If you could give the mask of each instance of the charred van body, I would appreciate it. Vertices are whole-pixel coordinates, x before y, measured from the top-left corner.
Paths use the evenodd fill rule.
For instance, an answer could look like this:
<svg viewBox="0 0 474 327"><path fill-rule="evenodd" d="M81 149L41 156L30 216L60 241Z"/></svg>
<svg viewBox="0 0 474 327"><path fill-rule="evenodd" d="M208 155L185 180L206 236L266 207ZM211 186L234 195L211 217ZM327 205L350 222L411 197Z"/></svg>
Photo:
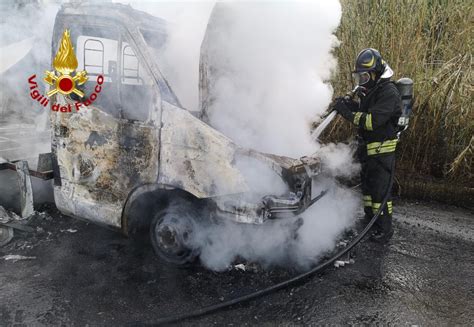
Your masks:
<svg viewBox="0 0 474 327"><path fill-rule="evenodd" d="M102 75L104 80L100 94L88 108L69 113L51 112L54 177L54 193L56 205L63 213L118 229L128 235L150 230L153 245L158 253L167 260L177 263L187 262L197 254L186 244L195 222L187 221L183 209L194 211L206 208L206 214L239 223L262 224L271 219L295 217L316 201L311 189L313 178L320 173L320 160L314 157L295 159L262 153L241 147L200 119L200 114L184 109L161 72L156 57L167 38L167 26L165 21L120 4L95 5L65 4L56 16L52 51L54 57L61 34L69 28L79 70L86 70L89 78L82 89L86 95L92 92L97 76ZM255 194L238 165L239 160L253 160L271 170L287 187L281 194ZM57 94L53 102L67 106L78 99Z"/></svg>

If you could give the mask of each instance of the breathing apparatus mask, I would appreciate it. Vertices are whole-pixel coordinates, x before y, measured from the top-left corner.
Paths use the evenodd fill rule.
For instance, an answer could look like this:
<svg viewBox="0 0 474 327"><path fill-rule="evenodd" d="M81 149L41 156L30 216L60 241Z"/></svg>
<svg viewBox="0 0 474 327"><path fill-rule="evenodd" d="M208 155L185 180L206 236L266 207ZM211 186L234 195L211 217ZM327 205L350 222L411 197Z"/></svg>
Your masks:
<svg viewBox="0 0 474 327"><path fill-rule="evenodd" d="M363 71L365 72L356 72L352 73L352 75L355 85L363 87L366 84L370 81L371 77L370 73L367 71Z"/></svg>

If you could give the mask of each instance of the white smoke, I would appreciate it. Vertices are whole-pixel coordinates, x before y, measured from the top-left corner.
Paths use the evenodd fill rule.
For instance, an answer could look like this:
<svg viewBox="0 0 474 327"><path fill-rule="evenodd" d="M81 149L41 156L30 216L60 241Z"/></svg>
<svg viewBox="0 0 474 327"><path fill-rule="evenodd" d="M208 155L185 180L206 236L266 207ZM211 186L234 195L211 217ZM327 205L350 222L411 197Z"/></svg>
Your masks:
<svg viewBox="0 0 474 327"><path fill-rule="evenodd" d="M211 70L216 71L210 84L211 101L207 114L212 125L241 145L265 152L297 157L311 153L318 149L310 137L310 124L316 117L326 111L332 96L332 88L328 81L337 63L331 52L338 42L333 33L338 26L341 14L340 4L336 1L290 2L277 2L226 3L224 7L216 7L214 20L209 33L211 37L207 45Z"/></svg>
<svg viewBox="0 0 474 327"><path fill-rule="evenodd" d="M214 270L221 271L229 268L230 264L237 259L253 262L257 261L266 266L280 265L306 269L316 262L324 254L334 248L337 238L354 220L354 213L360 204L358 198L353 191L336 186L334 180L329 179L319 182L315 190L316 194L323 190L330 190L325 196L301 215L304 224L298 229L296 224L297 218L288 218L272 221L268 221L262 225L251 225L237 224L226 221L219 224L199 230L194 242L201 248L201 262L209 268Z"/></svg>
<svg viewBox="0 0 474 327"><path fill-rule="evenodd" d="M317 153L323 161L327 175L350 177L359 169L353 162L351 148L344 144L321 146L311 139L310 124L326 111L332 97L332 88L328 81L337 64L331 50L339 44L334 34L341 16L339 1L315 2L225 2L227 10L214 12L208 27L207 41L202 48L206 53L210 72L209 96L210 100L206 113L209 123L240 145L262 151L294 157ZM199 231L194 241L201 249L201 260L209 269L224 270L237 258L268 264L290 264L307 268L325 252L333 248L337 238L353 221L359 200L355 193L338 185L333 178L321 178L314 186L313 197L323 190L329 190L328 194L303 214L304 224L299 230L297 239L292 239L296 218L271 222L261 226L237 224L226 221ZM200 49L212 5L187 2L183 5L162 4L137 4L139 8L171 21L169 41L165 48L162 71L185 106L193 110L198 109L197 94ZM277 194L286 190L268 169L248 160L240 160L235 165L243 173L250 187L257 193Z"/></svg>
<svg viewBox="0 0 474 327"><path fill-rule="evenodd" d="M360 167L359 163L354 162L353 157L351 146L343 143L333 144L335 143L330 143L320 148L317 153L321 159L324 164L324 169L326 173L329 173L333 176L338 176L347 178L351 178L359 171Z"/></svg>
<svg viewBox="0 0 474 327"><path fill-rule="evenodd" d="M266 164L255 158L244 156L236 156L234 165L242 174L249 188L253 193L266 195L269 194L279 195L284 194L288 191L288 187L274 170L272 169Z"/></svg>
<svg viewBox="0 0 474 327"><path fill-rule="evenodd" d="M195 112L199 109L198 97L199 65L199 57L201 44L210 14L214 5L214 1L158 1L154 2L146 1L115 1L131 4L133 8L144 11L154 16L162 18L167 21L169 35L161 57L156 59L160 62L160 69L184 107Z"/></svg>
<svg viewBox="0 0 474 327"><path fill-rule="evenodd" d="M1 4L0 25L0 42L2 66L3 72L0 76L0 118L4 121L36 124L38 129L43 130L47 128L47 118L50 111L34 102L29 96L28 78L33 74L37 75L36 80L41 91L45 89L42 80L44 70L50 66L52 32L56 14L59 9L58 0L55 4L50 2L42 3L31 1L9 1Z"/></svg>

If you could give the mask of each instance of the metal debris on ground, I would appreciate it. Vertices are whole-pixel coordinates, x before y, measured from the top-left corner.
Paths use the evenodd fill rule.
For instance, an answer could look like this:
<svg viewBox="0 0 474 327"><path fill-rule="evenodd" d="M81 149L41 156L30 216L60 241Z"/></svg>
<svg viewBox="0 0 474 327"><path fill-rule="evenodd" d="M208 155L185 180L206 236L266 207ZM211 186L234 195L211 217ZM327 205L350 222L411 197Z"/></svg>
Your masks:
<svg viewBox="0 0 474 327"><path fill-rule="evenodd" d="M64 230L62 229L59 231L64 233L65 232L73 233L76 233L78 230L70 228L71 229L68 229Z"/></svg>
<svg viewBox="0 0 474 327"><path fill-rule="evenodd" d="M26 219L30 217L34 214L33 197L33 192L32 187L29 170L28 161L21 160L15 163L16 169L18 176L18 183L20 191L21 215L22 219Z"/></svg>
<svg viewBox="0 0 474 327"><path fill-rule="evenodd" d="M12 255L6 255L0 258L3 259L6 261L10 261L10 260L14 262L21 260L33 260L37 258L33 256L32 256Z"/></svg>
<svg viewBox="0 0 474 327"><path fill-rule="evenodd" d="M22 219L15 213L10 211L7 211L4 207L0 205L0 223L5 223L9 222L13 220L18 220Z"/></svg>
<svg viewBox="0 0 474 327"><path fill-rule="evenodd" d="M246 268L244 264L238 264L233 267L237 270L246 271Z"/></svg>
<svg viewBox="0 0 474 327"><path fill-rule="evenodd" d="M338 260L334 262L334 265L336 268L343 267L347 264L353 264L355 263L354 259L351 259L347 260Z"/></svg>
<svg viewBox="0 0 474 327"><path fill-rule="evenodd" d="M13 237L14 236L14 232L12 227L5 225L8 223L14 220L18 216L14 213L9 212L1 206L0 207L0 247L5 245L9 243Z"/></svg>
<svg viewBox="0 0 474 327"><path fill-rule="evenodd" d="M336 246L339 247L344 247L348 245L346 244L350 243L346 240L341 240L343 241L338 242Z"/></svg>

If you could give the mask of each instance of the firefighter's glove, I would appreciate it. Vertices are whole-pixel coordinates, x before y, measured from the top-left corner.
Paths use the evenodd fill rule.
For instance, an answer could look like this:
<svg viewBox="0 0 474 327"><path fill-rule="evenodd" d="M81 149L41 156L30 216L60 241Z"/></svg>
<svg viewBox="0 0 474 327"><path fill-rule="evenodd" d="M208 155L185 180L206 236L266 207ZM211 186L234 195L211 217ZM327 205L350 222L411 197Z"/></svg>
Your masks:
<svg viewBox="0 0 474 327"><path fill-rule="evenodd" d="M359 103L352 98L347 96L346 95L343 99L345 104L347 105L352 112L354 112L358 111L359 107Z"/></svg>
<svg viewBox="0 0 474 327"><path fill-rule="evenodd" d="M344 97L338 97L340 98L336 98L334 109L343 117L347 120L352 122L353 120L354 115L352 111L351 110L351 103L343 98Z"/></svg>

